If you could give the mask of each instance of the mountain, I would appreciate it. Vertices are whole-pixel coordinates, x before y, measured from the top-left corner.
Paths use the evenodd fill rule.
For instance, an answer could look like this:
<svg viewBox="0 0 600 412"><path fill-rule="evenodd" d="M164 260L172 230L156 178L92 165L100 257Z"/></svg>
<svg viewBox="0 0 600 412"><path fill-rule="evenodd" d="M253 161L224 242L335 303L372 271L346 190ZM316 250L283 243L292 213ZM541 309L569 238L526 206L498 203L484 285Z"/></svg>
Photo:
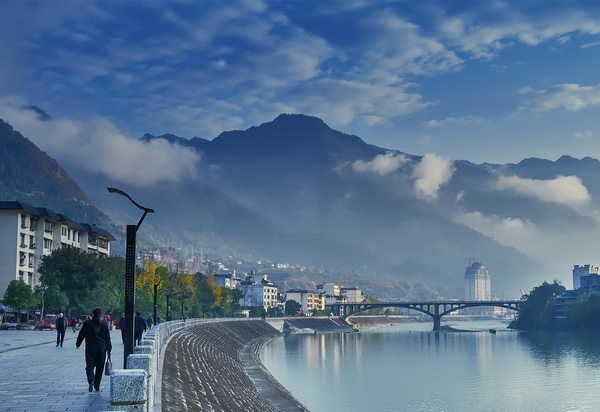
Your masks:
<svg viewBox="0 0 600 412"><path fill-rule="evenodd" d="M528 290L546 280L570 278L571 265L592 263L600 230L594 212L600 209L600 162L592 158L576 159L565 156L557 160L525 159L516 165L475 164L465 160L452 161L433 155L417 156L368 144L359 137L335 131L317 117L284 114L269 122L244 130L223 132L212 140L197 137L189 140L170 134L161 136L145 135L139 141L148 145L161 138L174 146L184 146L198 153L197 175L146 185L117 182L99 173L82 170L69 161L67 169L86 193L60 189L64 199L87 199L86 192L95 205L119 223L136 223L142 214L126 200L107 193L106 187L117 187L131 194L138 202L157 211L145 219L137 238L141 246L168 246L184 256L200 253L215 259L240 258L247 261L262 260L313 266L331 273L349 274L382 297L386 291L375 287L378 279L389 287L387 296L430 298L440 296L462 298L465 268L473 257L491 269L493 294L499 297L516 297L520 288ZM277 272L284 285L312 285L319 276ZM11 170L28 168L27 150L19 149L6 156L14 161ZM32 194L33 189L16 182L19 174L1 176L12 189ZM52 180L41 185L44 198L51 193Z"/></svg>
<svg viewBox="0 0 600 412"><path fill-rule="evenodd" d="M0 119L0 174L0 199L20 201L38 207L44 207L65 215L75 221L94 224L112 232L113 224L109 217L92 205L87 195L59 164L18 132L13 129L9 124Z"/></svg>
<svg viewBox="0 0 600 412"><path fill-rule="evenodd" d="M275 120L247 130L225 132L212 140L199 139L185 140L170 135L165 137L143 136L147 140L162 138L191 147L201 153L203 169L212 171L201 177L203 181L222 190L251 209L257 210L289 231L306 231L342 241L377 258L354 266L351 262L352 253L347 253L348 264L343 267L368 275L392 275L409 280L430 282L438 286L450 283L453 296L461 295L465 267L469 258L476 257L493 269L497 291L514 294L523 285L535 281L535 262L512 247L502 245L463 224L452 221L442 206L414 197L412 169L422 158L368 144L358 137L332 130L319 118L301 115L280 115ZM401 159L405 164L387 175L356 172L354 166L371 162L377 157ZM459 179L490 180L492 172L476 165L456 164ZM450 195L441 193L442 198Z"/></svg>

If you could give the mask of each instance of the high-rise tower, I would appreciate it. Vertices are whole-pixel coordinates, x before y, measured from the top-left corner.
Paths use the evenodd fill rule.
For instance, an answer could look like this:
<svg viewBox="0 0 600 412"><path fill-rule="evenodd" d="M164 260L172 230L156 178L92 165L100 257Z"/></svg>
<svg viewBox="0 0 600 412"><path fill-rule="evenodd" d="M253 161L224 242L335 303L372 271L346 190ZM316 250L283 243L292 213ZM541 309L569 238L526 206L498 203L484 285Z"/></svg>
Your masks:
<svg viewBox="0 0 600 412"><path fill-rule="evenodd" d="M491 300L491 277L488 268L475 260L465 271L465 300L469 301L486 300Z"/></svg>

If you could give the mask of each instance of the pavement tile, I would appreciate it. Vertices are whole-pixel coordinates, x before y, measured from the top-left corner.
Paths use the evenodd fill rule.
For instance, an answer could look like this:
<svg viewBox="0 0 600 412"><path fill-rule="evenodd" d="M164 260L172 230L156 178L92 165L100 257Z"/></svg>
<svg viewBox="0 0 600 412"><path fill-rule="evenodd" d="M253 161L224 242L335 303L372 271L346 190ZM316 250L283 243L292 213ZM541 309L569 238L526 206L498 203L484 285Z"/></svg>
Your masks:
<svg viewBox="0 0 600 412"><path fill-rule="evenodd" d="M75 344L76 334L65 334L64 347L56 347L56 331L10 330L0 330L0 364L2 368L3 378L0 384L0 411L48 412L53 411L103 412L109 410L110 402L110 377L103 376L100 392L88 393L85 373L84 348L76 351ZM112 359L115 364L120 364L123 357L123 347L119 331L112 331L111 336L113 343Z"/></svg>

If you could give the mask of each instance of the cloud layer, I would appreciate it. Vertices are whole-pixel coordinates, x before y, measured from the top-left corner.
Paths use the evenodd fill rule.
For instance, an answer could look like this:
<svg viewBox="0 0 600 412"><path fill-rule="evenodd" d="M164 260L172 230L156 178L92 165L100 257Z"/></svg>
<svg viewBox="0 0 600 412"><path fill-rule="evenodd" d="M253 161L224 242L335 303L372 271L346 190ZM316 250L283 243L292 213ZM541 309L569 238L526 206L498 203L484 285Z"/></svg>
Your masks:
<svg viewBox="0 0 600 412"><path fill-rule="evenodd" d="M163 139L158 139L145 143L124 134L110 121L101 117L95 117L87 121L78 121L67 118L58 118L42 122L33 111L19 109L18 105L10 104L5 101L0 103L0 117L11 124L14 128L62 164L75 166L89 172L102 174L117 181L140 185L147 185L167 181L177 181L184 177L196 177L196 163L199 159L198 155L191 149L172 144Z"/></svg>
<svg viewBox="0 0 600 412"><path fill-rule="evenodd" d="M578 206L590 201L591 197L587 189L583 184L580 178L576 176L558 176L556 179L548 180L526 179L515 176L500 176L495 184L495 188L499 190L508 190L544 201L572 206Z"/></svg>
<svg viewBox="0 0 600 412"><path fill-rule="evenodd" d="M416 164L413 173L415 180L414 190L417 196L429 200L437 199L439 190L441 186L449 182L455 170L453 163L450 159L442 157L432 153L425 154L420 162Z"/></svg>

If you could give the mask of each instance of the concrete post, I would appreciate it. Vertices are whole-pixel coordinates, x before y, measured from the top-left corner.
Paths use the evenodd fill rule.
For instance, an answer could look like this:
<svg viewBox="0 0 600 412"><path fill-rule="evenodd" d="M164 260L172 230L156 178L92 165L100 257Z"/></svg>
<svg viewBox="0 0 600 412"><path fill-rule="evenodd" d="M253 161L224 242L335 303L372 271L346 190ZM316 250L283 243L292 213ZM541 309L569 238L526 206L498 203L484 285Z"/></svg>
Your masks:
<svg viewBox="0 0 600 412"><path fill-rule="evenodd" d="M148 380L146 371L142 369L119 369L113 371L110 377L111 383L110 387L111 397L111 409L115 410L148 412Z"/></svg>

